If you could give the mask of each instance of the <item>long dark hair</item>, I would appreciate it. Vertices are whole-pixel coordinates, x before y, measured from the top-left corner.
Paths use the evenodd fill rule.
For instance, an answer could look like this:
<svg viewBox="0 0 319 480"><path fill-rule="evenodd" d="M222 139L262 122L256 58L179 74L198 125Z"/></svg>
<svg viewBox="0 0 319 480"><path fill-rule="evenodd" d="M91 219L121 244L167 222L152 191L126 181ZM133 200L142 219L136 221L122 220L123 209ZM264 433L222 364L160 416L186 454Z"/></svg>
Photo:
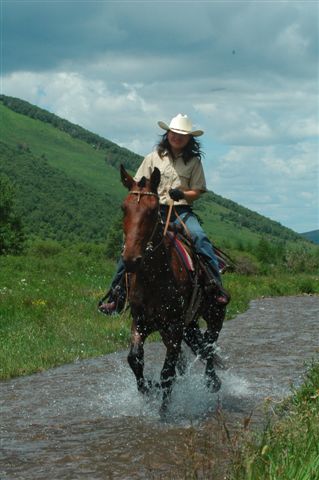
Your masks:
<svg viewBox="0 0 319 480"><path fill-rule="evenodd" d="M191 158L196 157L201 160L203 156L203 152L201 150L201 146L199 142L191 134L189 141L182 151L182 155L185 165ZM160 141L157 145L157 152L162 159L166 153L169 152L170 156L173 157L173 153L170 145L168 139L168 132L166 132L162 137Z"/></svg>

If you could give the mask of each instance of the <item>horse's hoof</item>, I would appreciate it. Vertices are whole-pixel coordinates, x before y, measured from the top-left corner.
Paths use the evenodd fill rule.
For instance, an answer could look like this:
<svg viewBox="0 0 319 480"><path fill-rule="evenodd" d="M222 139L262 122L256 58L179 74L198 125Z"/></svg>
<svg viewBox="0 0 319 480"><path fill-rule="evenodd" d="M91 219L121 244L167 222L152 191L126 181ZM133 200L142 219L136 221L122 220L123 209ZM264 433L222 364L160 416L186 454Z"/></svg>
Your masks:
<svg viewBox="0 0 319 480"><path fill-rule="evenodd" d="M207 379L206 384L207 388L213 393L215 393L219 391L221 387L222 383L220 379L217 375L216 372L214 375Z"/></svg>
<svg viewBox="0 0 319 480"><path fill-rule="evenodd" d="M159 411L160 419L161 421L166 422L167 422L168 418L168 406L167 402L163 402L161 406Z"/></svg>

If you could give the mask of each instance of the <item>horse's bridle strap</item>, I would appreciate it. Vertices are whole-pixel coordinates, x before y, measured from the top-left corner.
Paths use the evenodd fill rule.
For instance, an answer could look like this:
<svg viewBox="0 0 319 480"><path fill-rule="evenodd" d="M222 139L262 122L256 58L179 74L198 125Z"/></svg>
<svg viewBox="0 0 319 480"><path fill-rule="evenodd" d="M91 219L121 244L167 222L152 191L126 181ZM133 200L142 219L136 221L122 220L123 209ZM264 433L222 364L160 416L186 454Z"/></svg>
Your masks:
<svg viewBox="0 0 319 480"><path fill-rule="evenodd" d="M158 194L153 192L134 191L133 190L129 192L129 194L133 194L138 196L138 204L140 200L140 198L143 194L144 195L154 196L158 198L159 198Z"/></svg>
<svg viewBox="0 0 319 480"><path fill-rule="evenodd" d="M143 195L154 196L159 199L159 195L157 193L151 192L136 191L132 190L133 191L129 191L129 194L137 195L138 197L137 203L141 202L140 201L140 197ZM159 220L155 225L149 240L147 243L151 248L153 251L152 242L153 238L155 234L156 230L158 226ZM162 241L155 247L156 248L160 245Z"/></svg>

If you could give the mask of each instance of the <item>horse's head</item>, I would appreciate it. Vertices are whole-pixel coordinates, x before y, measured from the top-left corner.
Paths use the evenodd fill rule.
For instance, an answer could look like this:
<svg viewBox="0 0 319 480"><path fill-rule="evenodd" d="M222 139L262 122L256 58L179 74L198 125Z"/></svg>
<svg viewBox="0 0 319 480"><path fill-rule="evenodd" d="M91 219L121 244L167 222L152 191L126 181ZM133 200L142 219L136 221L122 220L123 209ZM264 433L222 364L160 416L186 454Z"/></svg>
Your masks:
<svg viewBox="0 0 319 480"><path fill-rule="evenodd" d="M137 270L141 262L147 246L152 240L155 233L159 218L159 200L157 190L160 180L160 172L156 167L151 175L150 179L142 178L138 183L128 174L121 164L121 179L124 186L130 191L124 200L122 207L124 215L123 226L125 241L122 257L127 271L132 272Z"/></svg>

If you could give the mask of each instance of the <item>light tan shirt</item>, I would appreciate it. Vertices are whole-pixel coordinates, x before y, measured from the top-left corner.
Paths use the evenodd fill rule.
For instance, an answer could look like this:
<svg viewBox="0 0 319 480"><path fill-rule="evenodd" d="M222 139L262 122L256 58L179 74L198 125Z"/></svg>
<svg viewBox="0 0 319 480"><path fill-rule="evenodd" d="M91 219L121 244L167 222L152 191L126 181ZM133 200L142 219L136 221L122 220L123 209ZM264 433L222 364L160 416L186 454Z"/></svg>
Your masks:
<svg viewBox="0 0 319 480"><path fill-rule="evenodd" d="M168 154L161 158L156 151L154 151L146 156L137 171L134 178L137 182L144 176L149 179L153 170L156 166L160 170L161 176L158 192L161 204L167 205L170 198L168 192L172 188L177 188L184 191L191 190L195 190L206 191L206 182L202 164L199 158L194 157L185 164L181 155L172 160ZM178 202L178 205L188 205L187 199L183 199Z"/></svg>

